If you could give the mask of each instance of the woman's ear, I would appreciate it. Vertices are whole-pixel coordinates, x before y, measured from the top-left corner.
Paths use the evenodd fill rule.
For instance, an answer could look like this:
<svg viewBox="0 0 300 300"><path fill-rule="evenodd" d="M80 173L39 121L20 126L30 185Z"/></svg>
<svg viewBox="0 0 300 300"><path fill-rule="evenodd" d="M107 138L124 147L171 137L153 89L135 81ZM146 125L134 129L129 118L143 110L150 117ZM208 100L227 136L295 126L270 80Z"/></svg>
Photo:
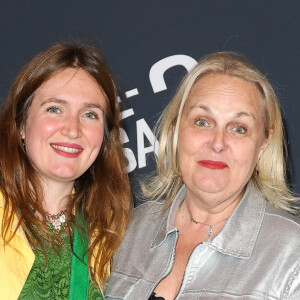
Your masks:
<svg viewBox="0 0 300 300"><path fill-rule="evenodd" d="M267 148L271 139L271 138L273 134L273 129L269 129L269 133L268 137L264 140L264 142L260 148L260 150L258 160L259 160L262 155Z"/></svg>
<svg viewBox="0 0 300 300"><path fill-rule="evenodd" d="M22 125L20 131L20 135L21 139L25 139L25 127L24 129L25 125Z"/></svg>

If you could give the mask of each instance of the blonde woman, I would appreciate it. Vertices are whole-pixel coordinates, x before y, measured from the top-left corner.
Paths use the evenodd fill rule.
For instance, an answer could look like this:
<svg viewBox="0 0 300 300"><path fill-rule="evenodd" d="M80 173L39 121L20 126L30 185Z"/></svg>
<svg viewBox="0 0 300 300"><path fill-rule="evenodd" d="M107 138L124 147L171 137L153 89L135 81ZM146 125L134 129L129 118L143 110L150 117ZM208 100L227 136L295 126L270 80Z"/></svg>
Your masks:
<svg viewBox="0 0 300 300"><path fill-rule="evenodd" d="M115 255L112 272L106 292L106 299L122 299L139 300L158 299L163 300L190 299L300 299L300 223L298 218L290 213L295 213L298 199L292 195L286 183L285 176L284 140L281 115L277 98L267 79L254 67L238 54L230 53L216 53L207 56L184 78L175 96L164 112L159 122L160 148L158 159L157 174L146 186L145 196L151 200L137 208L121 246Z"/></svg>

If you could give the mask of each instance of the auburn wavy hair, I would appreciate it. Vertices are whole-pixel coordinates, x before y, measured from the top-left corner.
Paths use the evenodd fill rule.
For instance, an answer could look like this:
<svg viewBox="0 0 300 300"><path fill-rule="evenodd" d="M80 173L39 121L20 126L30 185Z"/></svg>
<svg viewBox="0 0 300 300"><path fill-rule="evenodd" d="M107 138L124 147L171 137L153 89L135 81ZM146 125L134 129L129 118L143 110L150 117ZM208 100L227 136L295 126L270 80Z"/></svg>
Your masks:
<svg viewBox="0 0 300 300"><path fill-rule="evenodd" d="M90 168L81 176L75 180L75 191L69 197L67 219L70 225L73 209L80 211L86 222L86 227L80 229L87 232L89 243L88 249L89 253L88 263L90 273L101 288L109 275L110 262L113 254L120 244L129 220L132 203L124 153L119 137L120 113L116 90L111 73L107 67L99 50L89 45L80 45L69 43L59 43L39 53L26 65L19 72L11 86L8 96L2 107L0 114L0 133L1 137L0 158L0 190L4 198L4 212L1 233L6 246L15 234L17 229L13 233L9 234L14 217L17 216L18 222L17 228L22 227L25 232L32 247L36 250L38 246L44 249L40 237L42 236L54 247L45 222L45 213L43 209L41 200L43 196L40 178L24 151L20 135L20 130L27 120L27 114L36 90L52 76L68 68L83 69L97 81L106 98L107 104L103 142L98 156ZM36 232L35 228L39 228L39 233Z"/></svg>

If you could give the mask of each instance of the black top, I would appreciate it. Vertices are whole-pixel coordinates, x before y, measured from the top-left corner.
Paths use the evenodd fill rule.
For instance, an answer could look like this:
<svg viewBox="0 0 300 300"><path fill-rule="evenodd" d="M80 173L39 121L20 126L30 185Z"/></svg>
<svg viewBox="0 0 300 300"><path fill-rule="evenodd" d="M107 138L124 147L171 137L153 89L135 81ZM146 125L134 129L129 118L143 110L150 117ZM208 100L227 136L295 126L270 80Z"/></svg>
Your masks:
<svg viewBox="0 0 300 300"><path fill-rule="evenodd" d="M161 297L157 297L155 296L155 292L153 292L148 300L165 300L165 298Z"/></svg>

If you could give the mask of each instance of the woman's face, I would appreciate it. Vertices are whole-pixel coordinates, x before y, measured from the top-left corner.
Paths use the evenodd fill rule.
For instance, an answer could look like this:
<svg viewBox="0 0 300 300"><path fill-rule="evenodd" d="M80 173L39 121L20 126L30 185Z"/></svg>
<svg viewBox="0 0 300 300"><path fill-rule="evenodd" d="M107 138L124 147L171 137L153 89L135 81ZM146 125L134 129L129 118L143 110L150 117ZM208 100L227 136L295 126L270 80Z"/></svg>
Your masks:
<svg viewBox="0 0 300 300"><path fill-rule="evenodd" d="M234 77L213 74L205 76L197 81L191 90L185 105L180 123L178 148L179 158L179 165L183 180L187 187L187 196L205 199L207 197L215 200L210 205L225 205L224 200L240 200L244 188L249 180L260 157L266 148L268 141L264 134L264 111L262 96L256 87L247 81Z"/></svg>
<svg viewBox="0 0 300 300"><path fill-rule="evenodd" d="M28 111L28 116L24 127L21 131L21 136L25 141L27 154L33 165L42 177L47 180L69 182L73 181L84 173L92 164L95 160L99 152L103 140L106 105L106 101L102 91L96 81L87 73L81 69L68 68L53 76L39 87L36 91L30 107Z"/></svg>

